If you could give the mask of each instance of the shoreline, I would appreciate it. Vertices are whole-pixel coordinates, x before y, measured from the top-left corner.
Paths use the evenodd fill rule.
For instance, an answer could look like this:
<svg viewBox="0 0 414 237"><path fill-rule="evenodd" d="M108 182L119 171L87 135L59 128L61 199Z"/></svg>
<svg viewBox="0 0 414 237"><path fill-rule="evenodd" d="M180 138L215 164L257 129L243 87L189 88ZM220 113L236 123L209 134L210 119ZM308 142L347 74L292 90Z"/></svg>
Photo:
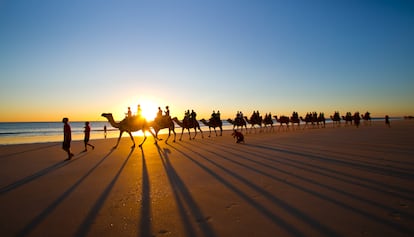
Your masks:
<svg viewBox="0 0 414 237"><path fill-rule="evenodd" d="M39 143L56 142L60 142L63 136L63 132L58 133L53 135L38 135L16 136L0 136L0 146L18 144L28 144ZM94 140L104 139L103 129L97 128L92 128L91 135L91 141ZM119 130L110 126L109 125L107 136L109 138L118 138L119 134ZM72 131L72 141L83 141L84 136L82 131ZM232 126L225 121L223 126L223 130L232 130ZM208 132L209 128L200 122L200 125L203 132ZM392 118L391 117L390 121L410 120L400 117ZM372 123L377 123L382 121L385 119L379 118L373 118ZM143 136L141 131L135 132L132 134L137 137L141 137ZM161 129L159 135L168 133L168 129ZM182 128L176 125L175 132L180 132ZM332 121L329 119L327 119L327 126L331 125ZM275 122L273 126L277 127L281 125L274 121ZM364 125L364 121L361 119L361 125ZM303 122L301 122L301 126L305 126ZM148 133L147 131L147 136L152 136ZM249 124L247 128L250 128ZM61 129L59 126L59 131ZM340 123L344 124L345 122ZM61 124L59 121L59 125Z"/></svg>

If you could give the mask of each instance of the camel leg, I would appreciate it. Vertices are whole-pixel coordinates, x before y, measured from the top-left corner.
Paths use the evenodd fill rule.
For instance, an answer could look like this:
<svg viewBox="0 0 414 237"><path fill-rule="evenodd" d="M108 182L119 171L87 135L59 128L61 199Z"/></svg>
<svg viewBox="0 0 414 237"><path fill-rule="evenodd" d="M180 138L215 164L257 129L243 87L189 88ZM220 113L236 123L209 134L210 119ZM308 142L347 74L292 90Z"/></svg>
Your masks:
<svg viewBox="0 0 414 237"><path fill-rule="evenodd" d="M147 132L143 131L144 135L144 139L143 140L139 146L141 149L142 147L142 146L146 140L147 138L146 133ZM152 133L152 132L151 131L151 133Z"/></svg>
<svg viewBox="0 0 414 237"><path fill-rule="evenodd" d="M196 138L197 134L197 128L195 127L194 126L195 134L193 138L193 140ZM190 139L191 141L191 136ZM190 129L189 130L190 132Z"/></svg>
<svg viewBox="0 0 414 237"><path fill-rule="evenodd" d="M128 134L129 134L131 139L133 143L133 146L130 148L134 148L136 144L135 143L134 139L131 132L128 132Z"/></svg>
<svg viewBox="0 0 414 237"><path fill-rule="evenodd" d="M222 127L220 125L220 136L222 136Z"/></svg>
<svg viewBox="0 0 414 237"><path fill-rule="evenodd" d="M169 127L169 131L167 139L165 141L166 145L168 141L171 134L171 130Z"/></svg>
<svg viewBox="0 0 414 237"><path fill-rule="evenodd" d="M200 131L202 138L204 138L203 133L203 132L200 127L199 125L198 128L199 132ZM196 127L195 130L197 129Z"/></svg>
<svg viewBox="0 0 414 237"><path fill-rule="evenodd" d="M121 138L124 131L120 131L120 134L116 144L113 148L115 149L115 147L116 149L119 144Z"/></svg>
<svg viewBox="0 0 414 237"><path fill-rule="evenodd" d="M186 129L188 130L189 138L190 141L192 139L191 136L190 128Z"/></svg>
<svg viewBox="0 0 414 237"><path fill-rule="evenodd" d="M174 127L172 127L173 135L174 133L174 138L173 142L176 142L176 133Z"/></svg>
<svg viewBox="0 0 414 237"><path fill-rule="evenodd" d="M158 130L154 130L155 132L155 136L153 135L156 140L155 144L157 144L158 139L159 141L163 140L160 138L158 138L158 134L160 130L159 128ZM149 130L150 132L152 131L150 130Z"/></svg>
<svg viewBox="0 0 414 237"><path fill-rule="evenodd" d="M180 142L182 140L183 132L184 132L184 128L182 128L182 132L179 140Z"/></svg>
<svg viewBox="0 0 414 237"><path fill-rule="evenodd" d="M207 137L211 137L211 127L209 127L209 136Z"/></svg>
<svg viewBox="0 0 414 237"><path fill-rule="evenodd" d="M162 140L163 139L158 139L157 135L154 134L151 129L148 129L148 130L153 137L154 137L155 143L156 145L157 143L158 140ZM144 136L146 139L146 133L145 135L146 130L143 130Z"/></svg>

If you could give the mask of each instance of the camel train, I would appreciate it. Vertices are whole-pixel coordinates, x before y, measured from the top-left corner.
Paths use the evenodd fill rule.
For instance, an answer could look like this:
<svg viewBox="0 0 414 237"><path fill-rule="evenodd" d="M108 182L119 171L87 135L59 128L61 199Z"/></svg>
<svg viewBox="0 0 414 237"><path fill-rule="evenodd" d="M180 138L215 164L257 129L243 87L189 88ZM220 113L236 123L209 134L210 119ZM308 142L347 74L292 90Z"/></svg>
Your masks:
<svg viewBox="0 0 414 237"><path fill-rule="evenodd" d="M169 133L165 141L167 144L172 132L174 135L173 142L176 141L175 125L181 126L182 131L179 139L181 142L184 130L188 130L190 140L195 139L197 135L197 129L201 134L202 138L204 138L203 132L197 119L194 111L187 110L183 119L179 121L177 117L171 118L169 114L163 115L158 114L154 121L147 121L144 117L137 115L133 116L129 114L120 122L116 122L111 113L104 113L101 115L108 120L112 127L119 129L120 133L116 144L114 148L118 146L121 138L124 132L128 133L133 144L132 149L136 144L132 132L138 131L142 131L144 135L144 139L139 145L141 148L147 138L146 132L148 132L153 136L155 143L163 139L158 138L159 131L163 129L168 129ZM299 116L297 112L293 112L291 117L285 116L273 116L269 113L262 117L258 111L254 111L249 120L248 116L243 116L242 112L237 112L235 119L227 119L227 122L233 125L233 130L239 130L246 133L251 133L257 129L261 132L266 131L274 131L273 123L273 119L280 124L278 130L282 129L287 130L290 126L300 128L301 121L305 124L303 128L310 128L325 127L326 121L323 113L307 113L305 117ZM359 127L361 118L367 125L371 124L371 117L369 111L361 115L356 111L352 116L351 112L347 112L345 116L341 116L337 110L330 116L333 126L341 126L341 120L345 121L345 126L352 125ZM211 137L211 128L213 128L215 134L222 137L223 123L220 118L220 114L213 112L212 116L209 120L203 119L199 121L209 128L209 137ZM191 136L190 129L194 129L194 136ZM248 123L251 126L249 131L247 127ZM216 128L220 129L219 135L217 133Z"/></svg>

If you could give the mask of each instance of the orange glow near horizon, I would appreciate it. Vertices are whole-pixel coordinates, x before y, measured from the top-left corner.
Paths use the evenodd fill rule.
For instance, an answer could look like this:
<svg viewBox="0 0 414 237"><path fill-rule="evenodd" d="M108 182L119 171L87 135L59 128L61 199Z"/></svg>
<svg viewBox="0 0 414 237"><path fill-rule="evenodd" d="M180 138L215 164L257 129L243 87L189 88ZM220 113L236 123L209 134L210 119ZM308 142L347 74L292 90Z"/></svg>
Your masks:
<svg viewBox="0 0 414 237"><path fill-rule="evenodd" d="M119 105L117 111L122 111L121 114L126 115L127 115L128 107L130 107L132 115L137 115L138 107L138 105L140 105L141 111L141 115L148 121L153 121L156 116L158 111L158 107L164 108L162 106L157 99L155 99L148 97L141 97L139 98L129 98ZM135 102L136 103L131 103L131 102Z"/></svg>

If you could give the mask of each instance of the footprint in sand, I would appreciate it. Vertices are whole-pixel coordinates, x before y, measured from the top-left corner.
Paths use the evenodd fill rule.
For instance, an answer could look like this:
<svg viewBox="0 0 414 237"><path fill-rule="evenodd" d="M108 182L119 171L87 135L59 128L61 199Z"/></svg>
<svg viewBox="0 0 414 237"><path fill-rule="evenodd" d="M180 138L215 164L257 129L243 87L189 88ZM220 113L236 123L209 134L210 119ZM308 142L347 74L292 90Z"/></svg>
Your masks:
<svg viewBox="0 0 414 237"><path fill-rule="evenodd" d="M238 206L238 204L236 203L232 203L227 206L226 207L227 210L231 210L234 206Z"/></svg>
<svg viewBox="0 0 414 237"><path fill-rule="evenodd" d="M208 216L204 218L200 218L196 220L198 223L203 222L207 222L213 218L209 216Z"/></svg>

